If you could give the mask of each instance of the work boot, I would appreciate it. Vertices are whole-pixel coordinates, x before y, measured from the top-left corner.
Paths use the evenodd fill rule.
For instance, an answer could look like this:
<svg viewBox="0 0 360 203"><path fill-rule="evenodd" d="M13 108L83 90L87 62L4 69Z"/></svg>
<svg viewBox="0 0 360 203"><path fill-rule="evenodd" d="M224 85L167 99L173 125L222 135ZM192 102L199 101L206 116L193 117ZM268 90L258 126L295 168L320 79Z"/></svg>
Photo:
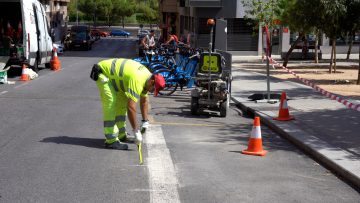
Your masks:
<svg viewBox="0 0 360 203"><path fill-rule="evenodd" d="M127 132L126 131L126 135L121 137L121 139L119 136L119 140L122 142L127 143L134 143L134 141L135 143L134 138L131 138L129 133Z"/></svg>
<svg viewBox="0 0 360 203"><path fill-rule="evenodd" d="M111 149L122 150L126 150L128 149L128 145L124 143L119 141L115 141L115 142L110 144L106 143L105 142L105 147Z"/></svg>

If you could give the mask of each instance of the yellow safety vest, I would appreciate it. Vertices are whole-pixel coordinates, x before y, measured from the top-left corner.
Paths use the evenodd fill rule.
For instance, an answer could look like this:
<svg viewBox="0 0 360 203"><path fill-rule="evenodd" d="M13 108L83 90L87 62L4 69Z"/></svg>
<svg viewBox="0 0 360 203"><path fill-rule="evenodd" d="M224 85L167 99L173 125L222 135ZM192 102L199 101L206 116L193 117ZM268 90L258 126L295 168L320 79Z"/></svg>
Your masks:
<svg viewBox="0 0 360 203"><path fill-rule="evenodd" d="M111 59L100 61L98 64L102 70L102 74L109 78L109 79L116 92L123 92L126 96L128 98L132 99L133 101L137 102L140 96L147 96L147 93L144 93L144 89L146 81L151 77L151 73L146 67L139 63L130 59L118 58L120 59Z"/></svg>

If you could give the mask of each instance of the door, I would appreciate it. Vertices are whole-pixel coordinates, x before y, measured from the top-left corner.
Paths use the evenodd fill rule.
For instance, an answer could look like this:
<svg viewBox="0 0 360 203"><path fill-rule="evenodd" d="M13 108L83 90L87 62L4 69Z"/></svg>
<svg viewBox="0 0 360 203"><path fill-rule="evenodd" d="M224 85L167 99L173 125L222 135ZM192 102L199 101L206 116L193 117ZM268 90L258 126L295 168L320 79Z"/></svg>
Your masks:
<svg viewBox="0 0 360 203"><path fill-rule="evenodd" d="M272 29L271 34L271 41L272 45L271 50L272 48L271 53L273 55L277 55L281 54L281 36L280 27L274 27L276 28Z"/></svg>
<svg viewBox="0 0 360 203"><path fill-rule="evenodd" d="M41 9L37 3L36 2L33 6L35 17L35 22L38 45L37 56L38 64L44 63L44 62L46 58L46 53L44 53L44 50L46 50L44 27L43 26L44 23L42 14Z"/></svg>
<svg viewBox="0 0 360 203"><path fill-rule="evenodd" d="M216 19L216 23L215 38L215 49L226 51L227 51L227 21L222 19Z"/></svg>
<svg viewBox="0 0 360 203"><path fill-rule="evenodd" d="M43 52L44 60L46 61L42 61L42 63L46 63L50 61L52 56L52 52L53 46L51 37L49 33L49 29L48 25L45 11L44 7L40 4L39 5L41 10L42 22L43 20L42 26L44 41L44 46L43 44L44 49L40 50Z"/></svg>

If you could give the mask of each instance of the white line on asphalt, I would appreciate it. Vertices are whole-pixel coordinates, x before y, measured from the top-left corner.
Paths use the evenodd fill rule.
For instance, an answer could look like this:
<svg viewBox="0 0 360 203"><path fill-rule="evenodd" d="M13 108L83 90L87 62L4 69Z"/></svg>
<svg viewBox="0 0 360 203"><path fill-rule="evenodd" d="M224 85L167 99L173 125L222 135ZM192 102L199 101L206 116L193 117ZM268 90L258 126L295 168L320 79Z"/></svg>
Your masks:
<svg viewBox="0 0 360 203"><path fill-rule="evenodd" d="M14 89L17 89L18 88L26 85L30 83L29 82L25 82L21 84L14 87Z"/></svg>
<svg viewBox="0 0 360 203"><path fill-rule="evenodd" d="M175 168L173 164L169 150L166 145L166 144L161 127L161 125L152 125L147 131L145 136L145 141L148 154L147 164L149 173L150 195L150 202L153 203L180 203L178 191L178 186L179 184L176 175Z"/></svg>
<svg viewBox="0 0 360 203"><path fill-rule="evenodd" d="M9 91L2 91L0 94L1 95L7 93Z"/></svg>

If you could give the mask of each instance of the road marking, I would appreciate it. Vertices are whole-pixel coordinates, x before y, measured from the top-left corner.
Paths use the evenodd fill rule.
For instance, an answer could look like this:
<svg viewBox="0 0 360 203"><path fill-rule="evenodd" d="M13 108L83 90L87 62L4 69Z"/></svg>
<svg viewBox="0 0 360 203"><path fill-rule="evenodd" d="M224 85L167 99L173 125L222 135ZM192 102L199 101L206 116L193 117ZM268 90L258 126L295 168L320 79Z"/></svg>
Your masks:
<svg viewBox="0 0 360 203"><path fill-rule="evenodd" d="M9 91L2 91L0 94L1 95L7 93Z"/></svg>
<svg viewBox="0 0 360 203"><path fill-rule="evenodd" d="M157 121L153 122L153 124L168 125L186 126L197 126L212 127L220 127L225 125L215 124L202 124L186 123L182 123L166 122L155 122Z"/></svg>
<svg viewBox="0 0 360 203"><path fill-rule="evenodd" d="M178 191L178 186L179 184L177 179L174 165L171 158L169 150L166 145L166 144L161 127L161 125L151 125L147 131L144 137L148 154L147 164L149 173L149 180L150 202L153 203L180 203Z"/></svg>
<svg viewBox="0 0 360 203"><path fill-rule="evenodd" d="M23 83L14 87L14 89L17 89L18 88L29 84L30 83L26 81L26 82Z"/></svg>

